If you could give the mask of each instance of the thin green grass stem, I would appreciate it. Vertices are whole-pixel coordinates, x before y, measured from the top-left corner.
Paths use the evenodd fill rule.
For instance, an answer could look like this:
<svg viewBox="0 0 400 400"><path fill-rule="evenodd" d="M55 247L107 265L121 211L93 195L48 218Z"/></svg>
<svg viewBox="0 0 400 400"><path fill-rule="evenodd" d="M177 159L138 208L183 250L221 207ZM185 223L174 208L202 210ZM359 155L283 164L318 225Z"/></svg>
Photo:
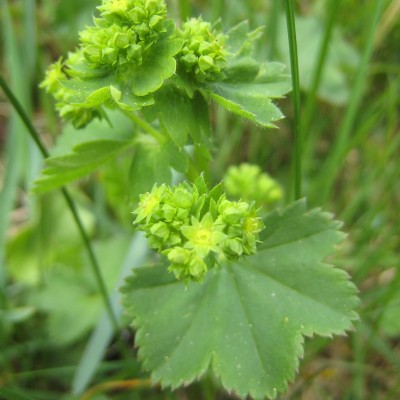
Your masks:
<svg viewBox="0 0 400 400"><path fill-rule="evenodd" d="M385 358L388 363L391 363L394 368L400 373L400 360L397 355L388 339L377 334L371 325L367 321L362 321L357 327L357 331L365 338L366 342L364 351L371 347L379 354Z"/></svg>
<svg viewBox="0 0 400 400"><path fill-rule="evenodd" d="M5 169L2 187L0 191L0 265L5 265L5 249L6 233L10 223L10 214L13 209L18 190L19 181L26 169L24 165L26 146L24 127L17 115L11 113L7 130L4 153L5 161ZM4 61L4 65L10 72L10 85L14 88L16 95L23 103L26 108L30 107L28 99L27 82L24 81L25 71L18 51L19 47L8 4L5 0L0 0L0 27L3 40L2 47L2 53L0 57ZM7 274L6 268L0 268L0 306L6 310L6 292L4 289L6 284Z"/></svg>
<svg viewBox="0 0 400 400"><path fill-rule="evenodd" d="M341 0L330 0L329 7L327 13L327 20L325 25L325 29L314 72L310 90L307 96L302 119L302 131L305 137L307 136L310 128L314 113L316 101L317 93L320 85L325 63L328 53L330 40L332 35L334 25L336 20L337 14Z"/></svg>
<svg viewBox="0 0 400 400"><path fill-rule="evenodd" d="M354 398L361 399L365 398L365 364L366 366L365 359L367 356L367 352L364 346L363 339L360 335L356 334L352 334L352 345L354 362L355 362L354 368L351 389L350 387L351 394Z"/></svg>
<svg viewBox="0 0 400 400"><path fill-rule="evenodd" d="M179 15L182 22L185 22L189 17L191 13L191 8L189 0L179 0Z"/></svg>
<svg viewBox="0 0 400 400"><path fill-rule="evenodd" d="M365 46L356 75L348 106L342 123L335 138L332 149L320 171L320 174L316 181L315 191L318 196L320 203L325 203L330 197L339 167L348 150L348 141L353 128L365 89L367 85L367 79L369 63L374 49L374 43L375 31L378 25L384 2L384 0L377 0L375 4L371 18L366 25L368 27Z"/></svg>
<svg viewBox="0 0 400 400"><path fill-rule="evenodd" d="M23 56L19 57L24 69L23 76L19 77L19 80L23 82L26 88L26 100L25 104L23 103L24 108L30 116L33 108L31 96L29 94L33 83L34 84L37 61L37 44L36 10L37 8L36 1L28 0L24 0L23 5L24 39L21 44L22 44ZM39 172L41 167L41 157L40 152L33 142L29 141L28 144L28 152L27 159L28 165L25 174L26 187L29 187ZM29 212L32 212L35 202L35 198L34 200L29 202ZM23 58L24 62L21 61Z"/></svg>
<svg viewBox="0 0 400 400"><path fill-rule="evenodd" d="M295 139L294 154L294 195L295 199L301 198L302 194L302 137L300 111L300 84L296 32L293 0L285 0L286 10L286 15L288 36L290 56L293 90L294 114L294 135Z"/></svg>
<svg viewBox="0 0 400 400"><path fill-rule="evenodd" d="M281 9L281 0L273 0L272 4L272 8L270 16L268 19L268 27L267 25L269 40L270 42L269 53L268 55L270 60L276 59L277 49L277 41L279 26L278 22L279 18L279 14Z"/></svg>
<svg viewBox="0 0 400 400"><path fill-rule="evenodd" d="M224 0L213 0L211 3L211 9L212 17L212 21L215 21L219 19L224 12ZM234 7L234 2L233 2L228 6L230 7Z"/></svg>
<svg viewBox="0 0 400 400"><path fill-rule="evenodd" d="M28 396L22 395L19 391L18 393L4 388L0 388L0 398L6 400L36 400L31 397L26 397Z"/></svg>
<svg viewBox="0 0 400 400"><path fill-rule="evenodd" d="M3 90L6 96L22 120L29 132L32 138L38 147L40 151L45 158L49 157L49 153L44 145L41 140L37 132L30 119L24 110L20 102L14 95L11 89L10 89L2 75L0 73L0 86Z"/></svg>
<svg viewBox="0 0 400 400"><path fill-rule="evenodd" d="M66 188L61 188L62 195L66 201L71 212L74 220L77 226L88 254L91 265L102 297L110 319L116 331L119 331L119 324L112 308L106 287L100 271L100 268L89 239L77 210L75 203ZM25 125L44 158L49 157L49 152L41 140L38 133L18 100L8 86L2 75L0 75L0 86Z"/></svg>

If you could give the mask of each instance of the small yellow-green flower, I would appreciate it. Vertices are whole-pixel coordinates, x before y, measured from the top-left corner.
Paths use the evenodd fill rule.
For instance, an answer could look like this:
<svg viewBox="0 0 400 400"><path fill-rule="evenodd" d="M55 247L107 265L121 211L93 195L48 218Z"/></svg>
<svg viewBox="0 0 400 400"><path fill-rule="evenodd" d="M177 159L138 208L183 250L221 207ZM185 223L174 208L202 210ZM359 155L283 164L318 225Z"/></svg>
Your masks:
<svg viewBox="0 0 400 400"><path fill-rule="evenodd" d="M104 0L102 5L97 8L103 13L101 14L113 14L111 13L122 14L126 12L127 12L132 2L132 0Z"/></svg>
<svg viewBox="0 0 400 400"><path fill-rule="evenodd" d="M247 214L250 207L248 203L242 201L236 202L230 201L223 197L219 203L218 207L218 211L220 214L222 219L225 223L232 224L239 223Z"/></svg>
<svg viewBox="0 0 400 400"><path fill-rule="evenodd" d="M39 87L45 88L47 92L54 95L60 90L61 86L60 82L66 78L66 76L62 69L63 65L62 59L60 59L54 63L47 69L45 78Z"/></svg>
<svg viewBox="0 0 400 400"><path fill-rule="evenodd" d="M207 265L202 257L198 255L195 251L188 249L180 247L175 247L168 252L167 256L171 264L169 270L174 273L177 279L182 280L189 280L191 279L199 282L203 280L206 273L208 269Z"/></svg>
<svg viewBox="0 0 400 400"><path fill-rule="evenodd" d="M199 256L206 257L211 252L219 253L219 244L224 240L226 236L223 232L224 226L214 222L210 213L206 213L200 222L193 216L191 220L191 225L182 226L181 231L188 241L185 245L186 248L193 249Z"/></svg>
<svg viewBox="0 0 400 400"><path fill-rule="evenodd" d="M158 187L154 185L151 192L148 192L140 196L140 200L138 208L134 212L137 216L134 222L137 223L141 222L142 220L146 220L148 223L155 211L155 210L159 208L161 201L163 197L166 193L166 186L164 185Z"/></svg>

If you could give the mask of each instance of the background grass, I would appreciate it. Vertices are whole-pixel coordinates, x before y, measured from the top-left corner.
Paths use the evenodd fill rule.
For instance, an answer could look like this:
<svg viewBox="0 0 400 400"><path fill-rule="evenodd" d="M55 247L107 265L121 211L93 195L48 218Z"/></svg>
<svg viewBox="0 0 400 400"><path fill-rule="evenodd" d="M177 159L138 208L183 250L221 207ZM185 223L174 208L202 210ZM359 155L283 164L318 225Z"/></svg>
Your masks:
<svg viewBox="0 0 400 400"><path fill-rule="evenodd" d="M296 380L282 399L398 399L400 392L400 276L399 272L400 222L398 207L400 199L400 109L399 105L400 73L400 1L396 0L325 0L295 1L301 92L302 165L303 193L312 206L320 206L336 214L349 234L333 259L336 264L350 273L359 288L362 301L360 322L349 336L328 340L317 338L306 342L306 353ZM90 273L90 266L68 211L56 192L35 199L28 191L41 166L39 153L2 93L0 93L0 293L0 386L27 398L42 399L80 399L89 388L99 385L95 391L87 392L86 399L231 399L212 377L173 393L146 386L146 379L134 357L134 350L121 351L103 314L99 290ZM50 99L37 89L49 62L76 46L79 28L90 22L96 1L62 0L37 2L0 0L1 34L1 72L50 147L61 129ZM213 124L218 151L210 167L214 181L221 179L227 166L245 161L259 164L285 186L287 202L293 198L293 102L289 96L279 104L287 118L279 123L279 130L266 131L240 121L219 109L213 110ZM73 195L112 291L127 265L143 262L134 257L143 245L130 239L133 233L129 220L120 225L117 215L110 211L109 198L103 189L108 174L101 172L73 187ZM173 15L181 20L201 14L206 19L215 20L221 17L225 29L244 19L249 19L251 26L266 25L265 34L258 50L260 57L289 63L283 1L170 0L168 4ZM102 384L107 381L119 382L119 391L111 392ZM132 333L126 328L121 339L131 344ZM53 301L58 289L60 302ZM116 248L122 255L116 260Z"/></svg>

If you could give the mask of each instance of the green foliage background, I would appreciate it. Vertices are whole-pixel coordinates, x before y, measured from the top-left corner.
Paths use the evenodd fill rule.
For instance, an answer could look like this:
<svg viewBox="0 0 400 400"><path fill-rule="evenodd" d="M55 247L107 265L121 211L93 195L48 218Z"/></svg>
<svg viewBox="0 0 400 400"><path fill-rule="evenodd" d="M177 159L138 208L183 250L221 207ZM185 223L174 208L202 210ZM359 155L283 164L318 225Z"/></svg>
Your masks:
<svg viewBox="0 0 400 400"><path fill-rule="evenodd" d="M349 234L329 261L348 271L359 288L361 297L360 318L354 333L331 340L316 338L305 343L305 351L298 376L282 399L396 399L400 390L400 311L399 236L400 164L399 108L400 70L398 44L400 36L399 1L304 0L296 2L304 142L302 155L304 191L311 207L321 206L335 214ZM201 382L175 392L146 387L145 374L130 349L132 331L125 330L120 341L112 335L81 240L59 193L53 192L36 197L32 195L33 182L38 176L43 162L19 120L0 92L0 385L27 399L79 399L88 388L108 381L121 382L120 392L110 392L101 386L92 399L185 399L232 399L211 375ZM75 47L78 39L77 31L90 22L96 1L61 0L36 2L29 0L10 1L0 0L0 26L1 70L48 144L54 144L61 128L50 99L38 87L48 63ZM120 314L118 288L122 278L133 267L141 267L145 261L143 237L132 238L134 232L129 215L133 208L129 201L133 192L141 192L140 182L135 186L126 179L124 160L112 160L99 170L95 169L110 156L110 151L130 151L126 137L116 135L99 123L95 130L104 129L104 140L98 142L98 160L85 163L85 146L78 146L84 132L70 131L54 150L60 154L73 147L77 154L57 161L71 165L71 176L56 177L68 182L93 170L92 176L72 184L72 193L101 264L108 288L113 294L113 305ZM210 181L216 183L222 178L228 166L246 161L258 164L278 179L286 191L285 203L291 203L293 134L292 102L290 97L277 103L286 118L275 123L280 130L270 130L247 124L216 106L212 109L212 124L218 150L214 160L208 164ZM282 1L170 0L167 6L178 19L200 14L211 22L221 17L225 31L246 18L252 28L266 24L265 33L257 49L258 58L280 61L288 65L287 37ZM138 151L137 160L151 166L149 173L164 163L162 156L148 161L148 143L143 143L144 152ZM51 173L58 168L56 162L47 166L48 173L34 190L56 187ZM327 56L323 59L320 83L316 65L330 23L332 28L327 40ZM229 88L218 86L214 91L238 97ZM178 159L180 170L186 170L185 160ZM133 377L143 380L141 386L130 381ZM126 122L123 118L114 124L121 127Z"/></svg>

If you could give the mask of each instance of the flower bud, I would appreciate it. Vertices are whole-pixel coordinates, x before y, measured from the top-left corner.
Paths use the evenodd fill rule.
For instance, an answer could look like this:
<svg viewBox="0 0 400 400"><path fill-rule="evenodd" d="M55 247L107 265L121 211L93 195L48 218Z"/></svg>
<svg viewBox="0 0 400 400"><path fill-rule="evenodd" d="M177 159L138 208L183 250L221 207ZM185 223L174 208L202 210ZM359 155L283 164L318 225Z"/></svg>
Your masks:
<svg viewBox="0 0 400 400"><path fill-rule="evenodd" d="M186 190L178 188L174 193L173 196L173 200L178 207L183 208L190 208L192 205L193 195Z"/></svg>
<svg viewBox="0 0 400 400"><path fill-rule="evenodd" d="M178 58L188 73L192 73L198 81L213 80L225 68L227 52L223 48L226 37L212 29L211 23L203 22L201 18L195 19L193 18L184 23L180 35L184 39L184 43Z"/></svg>
<svg viewBox="0 0 400 400"><path fill-rule="evenodd" d="M100 47L92 45L93 46L86 46L84 49L83 54L86 59L90 62L96 64L100 64L102 59L102 50Z"/></svg>
<svg viewBox="0 0 400 400"><path fill-rule="evenodd" d="M212 57L210 56L200 56L199 59L198 64L201 70L203 71L207 71L214 68L214 61Z"/></svg>
<svg viewBox="0 0 400 400"><path fill-rule="evenodd" d="M117 62L119 53L117 49L109 48L106 48L102 49L102 56L101 58L104 63L112 65Z"/></svg>
<svg viewBox="0 0 400 400"><path fill-rule="evenodd" d="M131 41L131 39L130 35L126 32L116 32L114 36L112 42L113 47L119 48L122 49L128 47Z"/></svg>

